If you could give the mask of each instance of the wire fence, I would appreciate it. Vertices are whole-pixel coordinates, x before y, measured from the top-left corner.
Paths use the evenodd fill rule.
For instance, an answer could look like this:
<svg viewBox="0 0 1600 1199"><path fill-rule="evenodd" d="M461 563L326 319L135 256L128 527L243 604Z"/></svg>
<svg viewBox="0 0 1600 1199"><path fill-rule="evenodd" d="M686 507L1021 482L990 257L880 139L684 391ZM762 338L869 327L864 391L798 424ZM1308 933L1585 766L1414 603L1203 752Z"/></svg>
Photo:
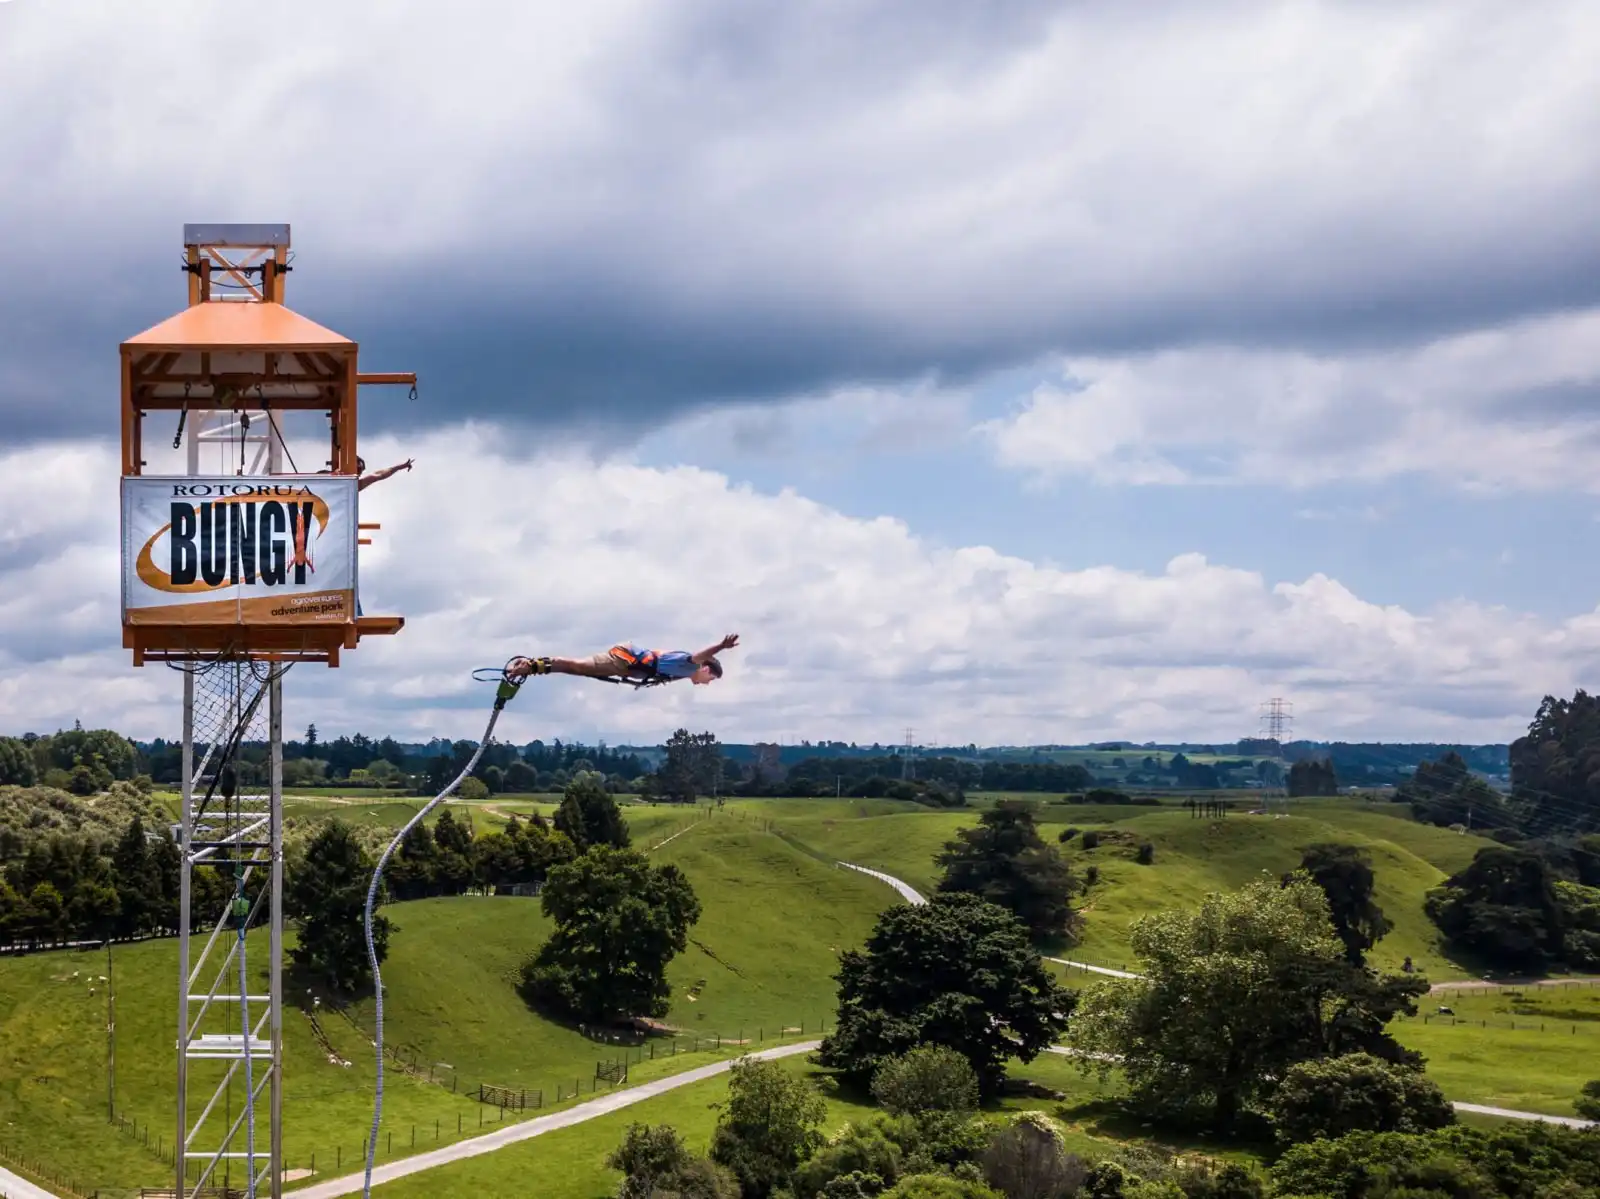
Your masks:
<svg viewBox="0 0 1600 1199"><path fill-rule="evenodd" d="M0 1163L15 1173L38 1186L51 1188L65 1199L99 1199L100 1191L86 1186L52 1165L39 1161L6 1146L0 1146ZM4 1190L0 1188L0 1195L5 1194Z"/></svg>
<svg viewBox="0 0 1600 1199"><path fill-rule="evenodd" d="M639 1043L607 1041L603 1035L586 1034L607 1048L608 1056L596 1059L592 1071L530 1087L463 1080L453 1068L423 1061L414 1049L385 1046L385 1058L407 1075L476 1103L476 1111L456 1110L429 1120L401 1122L381 1130L376 1155L377 1162L399 1160L411 1154L462 1140L627 1086L632 1066L699 1054L723 1055L731 1048L749 1052L826 1034L825 1018L777 1027L759 1026L730 1036L708 1033L648 1037ZM362 1132L349 1143L298 1152L286 1150L283 1166L288 1182L319 1176L330 1177L365 1166L366 1139ZM171 1169L177 1169L169 1132L153 1131L150 1121L121 1112L112 1124ZM44 1174L71 1199L103 1199L146 1193L104 1183L97 1189L70 1188L53 1174ZM218 1167L219 1196L232 1185L226 1165ZM201 1164L193 1163L187 1176L197 1179ZM284 1113L286 1126L294 1120L291 1108Z"/></svg>

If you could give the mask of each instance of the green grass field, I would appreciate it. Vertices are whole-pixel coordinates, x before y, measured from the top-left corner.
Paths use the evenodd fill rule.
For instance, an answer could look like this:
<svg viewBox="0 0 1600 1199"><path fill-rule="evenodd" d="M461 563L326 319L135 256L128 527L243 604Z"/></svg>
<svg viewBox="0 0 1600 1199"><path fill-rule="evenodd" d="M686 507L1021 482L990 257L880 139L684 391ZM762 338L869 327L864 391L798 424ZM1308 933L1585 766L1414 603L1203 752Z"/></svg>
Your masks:
<svg viewBox="0 0 1600 1199"><path fill-rule="evenodd" d="M537 1176L539 1193L552 1199L603 1199L614 1194L621 1175L605 1166L605 1159L632 1123L672 1124L695 1153L708 1150L720 1106L727 1098L729 1078L725 1075L690 1085L574 1127L554 1131L486 1155L414 1175L374 1190L386 1199L414 1199L441 1194L469 1194L485 1199L511 1199L528 1194L529 1180ZM1068 1148L1089 1158L1106 1156L1129 1142L1147 1139L1138 1135L1105 1136L1098 1114L1116 1087L1082 1075L1066 1058L1047 1054L1030 1064L1012 1063L1010 1074L1067 1093L1066 1103L1036 1098L1004 1100L991 1106L990 1111L1044 1110L1062 1115L1068 1127ZM812 1067L802 1055L784 1060L784 1069L815 1084L827 1102L825 1131L831 1134L850 1122L871 1119L878 1111L871 1103L839 1090L828 1072ZM1227 1156L1249 1157L1234 1148Z"/></svg>
<svg viewBox="0 0 1600 1199"><path fill-rule="evenodd" d="M694 822L695 813L665 807L629 809L637 842L645 849L677 831L687 831L653 854L686 870L705 908L689 949L670 968L674 999L668 1020L686 1033L659 1069L687 1068L708 1060L712 1037L778 1042L788 1027L813 1035L831 1011L838 950L859 944L894 894L872 880L824 865L743 822L722 818ZM117 1052L116 1109L151 1132L151 1148L107 1125L104 955L54 952L0 960L0 1145L67 1169L88 1186L158 1185L172 1176L157 1150L171 1150L175 1082L176 941L158 940L115 948ZM531 1014L513 991L517 968L548 932L537 899L462 897L393 905L388 911L398 925L386 966L386 1044L440 1081L435 1085L390 1067L385 1119L398 1154L409 1150L412 1125L427 1146L437 1120L443 1139L475 1129L482 1107L449 1085L465 1090L481 1082L543 1090L547 1103L593 1083L596 1064L621 1052ZM319 1022L345 1066L330 1061L291 994L285 1015L286 1158L293 1165L358 1155L370 1117L374 1076L370 1001L344 1015L323 1011ZM265 934L252 934L248 959L259 969L266 961Z"/></svg>
<svg viewBox="0 0 1600 1199"><path fill-rule="evenodd" d="M942 812L891 800L730 800L723 809L624 803L635 846L686 871L705 909L687 951L672 964L669 1023L685 1032L675 1047L621 1048L531 1014L513 990L518 968L549 932L537 899L465 896L395 905L388 910L398 927L386 967L386 1043L423 1077L390 1067L385 1122L397 1155L458 1138L498 1116L465 1094L482 1082L542 1091L547 1103L593 1093L596 1063L629 1055L633 1081L695 1065L782 1039L813 1037L832 1016L838 955L865 940L878 914L898 898L885 884L834 865L839 858L887 871L929 894L938 879L934 856L977 812ZM176 942L156 941L116 948L117 1108L141 1130L137 1138L107 1124L104 955L64 952L0 960L0 1145L55 1165L89 1187L160 1185L170 1179L176 1009ZM1195 902L1203 893L1290 869L1312 841L1339 841L1368 846L1376 864L1379 901L1397 926L1373 957L1390 968L1408 955L1437 982L1470 973L1444 956L1422 911L1422 896L1487 842L1408 821L1384 806L1342 800L1297 802L1292 816L1196 820L1179 807L1045 805L1040 817L1048 838L1070 826L1108 833L1100 848L1086 852L1078 838L1064 848L1080 873L1093 863L1101 876L1085 899L1086 933L1067 957L1129 967L1128 927L1138 915ZM1451 1098L1570 1115L1572 1095L1600 1066L1600 991L1552 990L1435 997L1455 1008L1461 1022L1406 1020L1397 1035L1429 1056L1431 1072ZM371 1002L320 1018L334 1061L291 996L285 1019L286 1160L324 1177L357 1161L370 1116L373 1080ZM522 1186L531 1154L560 1196L599 1196L611 1180L601 1161L629 1119L646 1119L647 1105L452 1169L453 1186ZM1023 1072L1070 1094L1064 1111L1083 1147L1144 1135L1105 1106L1106 1093L1063 1058L1048 1057ZM285 804L296 818L339 817L375 832L408 821L425 799L302 795ZM685 1131L708 1138L719 1081L652 1101ZM554 811L550 797L498 797L450 806L483 834L512 815ZM384 1190L397 1196L441 1184L423 1176ZM1145 839L1156 847L1153 865L1137 865L1132 850ZM265 964L265 935L251 937L251 962ZM848 1119L850 1104L835 1096L833 1114Z"/></svg>
<svg viewBox="0 0 1600 1199"><path fill-rule="evenodd" d="M1418 1016L1397 1021L1394 1032L1402 1043L1427 1055L1427 1072L1453 1100L1566 1116L1574 1115L1572 1101L1584 1083L1600 1075L1600 986L1576 983L1562 986L1440 993L1420 1001ZM1439 1005L1450 1007L1454 1015L1437 1014Z"/></svg>
<svg viewBox="0 0 1600 1199"><path fill-rule="evenodd" d="M1083 850L1080 836L1062 848L1080 875L1095 865L1100 879L1081 901L1086 923L1080 942L1064 952L1075 959L1117 967L1135 967L1127 940L1132 921L1145 913L1196 902L1209 890L1235 888L1264 871L1279 875L1298 864L1303 847L1322 840L1364 845L1373 855L1379 903L1396 926L1372 956L1378 966L1396 969L1407 956L1436 982L1471 976L1471 965L1447 956L1423 910L1424 893L1466 863L1488 841L1420 824L1379 809L1334 803L1303 803L1285 817L1234 815L1222 820L1196 819L1180 807L1045 805L1038 815L1047 839L1070 827L1108 831L1099 849ZM935 812L906 803L889 810L856 811L856 801L779 801L764 809L779 830L821 853L885 871L929 894L941 874L934 860L946 841L978 819L972 811ZM1153 865L1140 866L1132 853L1143 840L1156 847ZM749 803L739 810L759 814L763 806Z"/></svg>

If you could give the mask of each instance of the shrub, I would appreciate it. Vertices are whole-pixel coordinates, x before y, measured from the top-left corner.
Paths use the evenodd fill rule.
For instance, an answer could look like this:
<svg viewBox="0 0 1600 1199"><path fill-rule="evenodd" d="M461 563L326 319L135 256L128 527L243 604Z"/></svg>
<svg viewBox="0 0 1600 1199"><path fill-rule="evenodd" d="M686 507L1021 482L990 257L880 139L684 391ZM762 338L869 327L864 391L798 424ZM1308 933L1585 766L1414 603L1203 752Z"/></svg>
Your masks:
<svg viewBox="0 0 1600 1199"><path fill-rule="evenodd" d="M1147 841L1140 844L1136 854L1136 860L1138 864L1145 865L1149 865L1153 863L1154 855L1154 845Z"/></svg>
<svg viewBox="0 0 1600 1199"><path fill-rule="evenodd" d="M1036 1112L1025 1112L1012 1122L995 1132L982 1156L981 1165L985 1181L1009 1199L1056 1199L1060 1196L1075 1194L1087 1176L1087 1170L1081 1159L1065 1152L1062 1132L1055 1120Z"/></svg>
<svg viewBox="0 0 1600 1199"><path fill-rule="evenodd" d="M1063 844L1068 843L1080 834L1080 830L1075 827L1066 827L1058 836L1058 841Z"/></svg>
<svg viewBox="0 0 1600 1199"><path fill-rule="evenodd" d="M832 1199L849 1199L856 1191L847 1189L844 1195L836 1196L831 1184L841 1179L855 1178L854 1187L863 1188L869 1185L865 1180L871 1177L873 1189L864 1193L875 1194L896 1182L900 1174L901 1152L898 1146L885 1137L881 1129L857 1125L852 1123L822 1147L795 1171L792 1186L796 1199L812 1199L820 1194Z"/></svg>
<svg viewBox="0 0 1600 1199"><path fill-rule="evenodd" d="M962 1179L943 1173L924 1173L905 1177L891 1190L885 1193L883 1199L1000 1199L1000 1194L981 1182Z"/></svg>
<svg viewBox="0 0 1600 1199"><path fill-rule="evenodd" d="M917 1116L882 1117L875 1123L878 1130L901 1150L901 1172L907 1175L968 1168L974 1170L973 1177L982 1179L975 1163L989 1143L993 1130L985 1118L958 1113L930 1111Z"/></svg>
<svg viewBox="0 0 1600 1199"><path fill-rule="evenodd" d="M943 1046L924 1045L887 1060L880 1066L873 1079L871 1091L880 1104L892 1114L919 1114L931 1111L966 1112L976 1110L979 1098L978 1079L969 1062L961 1053Z"/></svg>
<svg viewBox="0 0 1600 1199"><path fill-rule="evenodd" d="M622 1142L607 1159L607 1165L624 1173L625 1177L618 1191L618 1199L645 1199L657 1193L671 1193L683 1199L740 1199L738 1180L728 1170L689 1152L677 1131L670 1125L650 1126L638 1123L629 1126Z"/></svg>
<svg viewBox="0 0 1600 1199"><path fill-rule="evenodd" d="M462 782L456 793L463 800L474 801L486 799L490 792L486 783L481 779L475 776L470 776Z"/></svg>
<svg viewBox="0 0 1600 1199"><path fill-rule="evenodd" d="M1091 864L1086 868L1084 876L1084 889L1086 890L1098 883L1100 875L1099 866Z"/></svg>
<svg viewBox="0 0 1600 1199"><path fill-rule="evenodd" d="M1297 1144L1320 1138L1336 1138L1352 1132L1420 1132L1454 1123L1454 1111L1436 1084L1417 1071L1393 1065L1368 1054L1358 1053L1335 1058L1298 1063L1287 1071L1273 1101L1277 1134L1284 1143Z"/></svg>
<svg viewBox="0 0 1600 1199"><path fill-rule="evenodd" d="M1180 1168L1175 1181L1186 1199L1264 1199L1267 1194L1265 1181L1257 1174L1238 1163L1228 1162L1215 1172L1197 1167Z"/></svg>
<svg viewBox="0 0 1600 1199"><path fill-rule="evenodd" d="M877 1175L869 1172L865 1173L858 1171L836 1177L828 1182L821 1193L824 1199L874 1199L884 1188L883 1179Z"/></svg>
<svg viewBox="0 0 1600 1199"><path fill-rule="evenodd" d="M1582 1087L1579 1097L1574 1101L1574 1107L1580 1117L1592 1120L1600 1120L1600 1080L1591 1080Z"/></svg>
<svg viewBox="0 0 1600 1199"><path fill-rule="evenodd" d="M1093 850L1099 846L1101 839L1101 835L1099 831L1093 830L1089 830L1082 833L1082 848L1086 850Z"/></svg>

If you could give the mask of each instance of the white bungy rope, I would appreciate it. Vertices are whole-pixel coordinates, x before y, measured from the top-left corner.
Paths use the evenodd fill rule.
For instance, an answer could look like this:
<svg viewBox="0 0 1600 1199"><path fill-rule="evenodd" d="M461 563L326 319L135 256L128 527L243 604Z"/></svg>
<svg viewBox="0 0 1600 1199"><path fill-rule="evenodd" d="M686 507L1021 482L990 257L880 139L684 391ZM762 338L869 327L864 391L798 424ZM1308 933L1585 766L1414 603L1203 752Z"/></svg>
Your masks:
<svg viewBox="0 0 1600 1199"><path fill-rule="evenodd" d="M367 949L374 982L376 1003L376 1053L377 1075L374 1116L366 1156L363 1195L364 1199L370 1199L373 1168L382 1110L384 1079L383 1046L383 986L373 938L372 924L375 900L384 870L390 858L413 828L422 821L433 808L453 794L472 772L491 740L493 731L504 702L503 698L497 702L477 750L459 774L432 800L415 814L388 846L374 870L366 902L364 920Z"/></svg>

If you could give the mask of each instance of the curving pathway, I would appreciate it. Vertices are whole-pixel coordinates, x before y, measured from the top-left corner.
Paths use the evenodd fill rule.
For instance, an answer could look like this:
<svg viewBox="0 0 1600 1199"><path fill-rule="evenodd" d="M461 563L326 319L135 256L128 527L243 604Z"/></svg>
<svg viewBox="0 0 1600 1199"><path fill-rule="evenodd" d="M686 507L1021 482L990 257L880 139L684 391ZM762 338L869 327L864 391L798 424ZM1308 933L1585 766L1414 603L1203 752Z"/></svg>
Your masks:
<svg viewBox="0 0 1600 1199"><path fill-rule="evenodd" d="M838 865L870 876L892 887L912 906L926 904L926 898L904 881L879 871L852 863L840 861ZM1056 957L1046 957L1045 960L1093 973L1120 978L1139 978L1137 974Z"/></svg>

